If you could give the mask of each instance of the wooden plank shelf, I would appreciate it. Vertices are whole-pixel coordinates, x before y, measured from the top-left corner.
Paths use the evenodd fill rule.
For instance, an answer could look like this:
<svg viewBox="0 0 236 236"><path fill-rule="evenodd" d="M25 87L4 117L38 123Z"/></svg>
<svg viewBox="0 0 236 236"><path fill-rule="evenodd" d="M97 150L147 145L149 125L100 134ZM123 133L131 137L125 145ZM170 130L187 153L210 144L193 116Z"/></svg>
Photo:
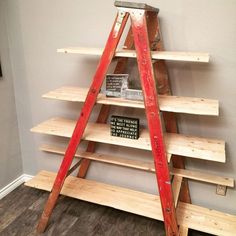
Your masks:
<svg viewBox="0 0 236 236"><path fill-rule="evenodd" d="M155 169L153 161L149 161L133 160L125 158L97 153L93 153L80 151L76 151L75 157L79 158L83 158L95 161L100 162L116 165L132 168L151 172L155 173ZM193 180L205 182L213 184L225 186L230 187L234 187L234 181L232 178L224 177L213 175L207 173L190 170L173 168L170 170L170 174L173 175L186 178ZM52 145L45 144L40 147L40 150L56 154L64 155L66 150L66 147L55 145L50 144Z"/></svg>
<svg viewBox="0 0 236 236"><path fill-rule="evenodd" d="M164 135L167 153L172 154L201 159L214 161L221 162L225 162L225 142L221 140L201 138L197 137L183 135L177 134L167 133ZM110 129L109 125L105 124L89 123L86 128L83 136L83 140L103 143L123 146L151 151L151 145L150 140L149 133L147 129L140 129L140 136L138 140L121 138L110 135ZM74 129L76 121L62 118L52 118L42 123L31 129L32 132L58 136L70 138Z"/></svg>
<svg viewBox="0 0 236 236"><path fill-rule="evenodd" d="M68 176L62 189L61 194L67 196L81 200L110 207L154 219L159 220L163 220L160 200L159 196L119 187L84 179L76 178L78 177ZM179 202L177 206L177 216L179 225L192 229L199 230L200 228L202 232L219 235L234 235L236 231L236 216L235 216L210 209L201 207L195 205ZM51 191L56 174L48 171L41 171L40 173L24 184L27 186L47 191Z"/></svg>
<svg viewBox="0 0 236 236"><path fill-rule="evenodd" d="M151 52L152 56L152 60L167 60L182 61L197 62L201 62L208 63L210 58L209 53L201 52L190 52L170 51L153 51ZM57 49L57 52L68 53L80 54L87 55L101 56L103 52L103 48L95 48L75 47L69 47L65 48ZM135 50L118 49L115 54L115 57L121 57L136 58L136 54Z"/></svg>
<svg viewBox="0 0 236 236"><path fill-rule="evenodd" d="M182 169L173 168L171 171L172 174L177 176L181 176L185 178L187 178L193 180L205 182L213 184L225 186L233 188L234 186L234 179L232 178L219 176L202 172L192 170Z"/></svg>
<svg viewBox="0 0 236 236"><path fill-rule="evenodd" d="M219 103L217 100L200 98L196 98L175 96L169 96L159 95L159 105L161 111L174 112L191 114L202 115L206 115L219 116ZM44 98L54 99L66 101L79 102L84 102L88 92L88 88L70 87L61 87L61 88L51 91L47 93L42 96ZM115 98L107 97L103 94L101 92L98 96L97 101L98 104L102 104L120 106L127 107L140 108L144 108L144 102L140 101L129 100L121 98Z"/></svg>

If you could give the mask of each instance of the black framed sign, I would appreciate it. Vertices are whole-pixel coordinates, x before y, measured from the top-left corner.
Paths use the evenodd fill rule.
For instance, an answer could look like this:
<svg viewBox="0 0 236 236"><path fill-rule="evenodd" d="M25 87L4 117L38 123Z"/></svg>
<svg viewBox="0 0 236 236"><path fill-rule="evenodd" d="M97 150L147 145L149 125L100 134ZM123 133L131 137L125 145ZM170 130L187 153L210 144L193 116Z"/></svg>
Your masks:
<svg viewBox="0 0 236 236"><path fill-rule="evenodd" d="M111 116L110 124L111 132L111 136L121 137L125 138L134 139L138 139L139 137L139 120L138 118L134 118L119 116L113 116L115 115Z"/></svg>

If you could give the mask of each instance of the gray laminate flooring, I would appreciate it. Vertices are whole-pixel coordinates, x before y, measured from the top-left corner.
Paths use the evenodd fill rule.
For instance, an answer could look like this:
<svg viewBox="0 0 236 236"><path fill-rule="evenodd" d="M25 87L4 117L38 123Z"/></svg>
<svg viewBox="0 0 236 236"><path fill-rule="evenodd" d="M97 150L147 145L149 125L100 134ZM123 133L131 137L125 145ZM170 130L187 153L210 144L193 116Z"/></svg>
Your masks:
<svg viewBox="0 0 236 236"><path fill-rule="evenodd" d="M66 236L64 235L73 236L77 235L82 236L137 236L160 236L165 235L163 222L161 222L110 208L70 198L61 196L51 218L50 223L46 231L43 235L52 236ZM35 230L39 217L43 209L44 204L48 196L48 192L43 191L31 188L21 185L16 189L0 201L0 236L28 236L38 235ZM190 230L189 235L195 236L200 235L205 236L205 234Z"/></svg>

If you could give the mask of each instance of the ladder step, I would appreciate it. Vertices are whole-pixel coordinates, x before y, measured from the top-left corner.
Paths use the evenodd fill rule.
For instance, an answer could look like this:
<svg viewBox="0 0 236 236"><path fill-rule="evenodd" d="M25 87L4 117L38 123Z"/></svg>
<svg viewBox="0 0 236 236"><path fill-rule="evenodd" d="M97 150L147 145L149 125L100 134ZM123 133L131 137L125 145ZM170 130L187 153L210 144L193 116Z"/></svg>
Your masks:
<svg viewBox="0 0 236 236"><path fill-rule="evenodd" d="M196 137L177 134L166 133L164 137L167 151L167 153L172 154L201 159L214 161L221 162L225 162L225 142L220 140L200 138ZM138 140L115 137L110 135L110 128L108 124L104 124L88 123L83 136L83 140L110 144L146 150L151 150L151 145L150 140L149 133L147 129L140 129L140 136ZM62 118L52 118L42 123L31 129L32 132L40 133L64 137L70 138L74 129L76 121Z"/></svg>
<svg viewBox="0 0 236 236"><path fill-rule="evenodd" d="M199 52L190 52L170 51L153 51L151 52L152 56L152 59L155 60L160 60L158 59L167 60L181 61L198 62L209 62L209 57L210 59L209 53ZM57 49L57 52L67 53L71 53L87 55L101 56L103 52L103 48L94 48L74 47L69 47L65 48ZM134 50L118 49L115 54L116 57L121 57L136 58L136 51Z"/></svg>
<svg viewBox="0 0 236 236"><path fill-rule="evenodd" d="M154 161L147 161L133 160L114 156L101 154L102 153L93 153L77 151L76 155L75 156L79 158L83 158L95 161L127 167L146 171L155 172L155 168L153 162ZM190 179L214 184L219 185L230 187L234 187L234 180L231 178L218 176L205 173L191 170L172 168L169 174L173 175ZM57 154L64 155L66 150L66 147L64 147L56 145L51 145L45 144L47 145L41 145L40 150L48 152Z"/></svg>
<svg viewBox="0 0 236 236"><path fill-rule="evenodd" d="M219 116L219 102L216 100L200 98L196 98L175 96L169 96L159 95L159 100L160 110L170 112L186 113L190 114L203 115L208 115ZM66 101L79 102L84 102L88 92L88 88L70 87L61 87L61 88L51 91L43 95L44 98L54 99ZM100 93L98 96L97 101L98 104L114 105L118 106L138 108L144 108L144 104L142 101L126 100L128 99L106 97L106 95Z"/></svg>
<svg viewBox="0 0 236 236"><path fill-rule="evenodd" d="M106 206L151 218L158 220L163 220L161 206L159 196L110 185L97 182L90 180L82 179L71 176L68 176L62 189L61 194L67 196L81 200L97 204ZM179 224L186 227L208 233L219 235L233 235L236 231L236 217L232 215L186 203L179 202L177 208L177 216ZM24 184L27 186L47 191L51 191L56 174L48 171L41 171L40 173Z"/></svg>

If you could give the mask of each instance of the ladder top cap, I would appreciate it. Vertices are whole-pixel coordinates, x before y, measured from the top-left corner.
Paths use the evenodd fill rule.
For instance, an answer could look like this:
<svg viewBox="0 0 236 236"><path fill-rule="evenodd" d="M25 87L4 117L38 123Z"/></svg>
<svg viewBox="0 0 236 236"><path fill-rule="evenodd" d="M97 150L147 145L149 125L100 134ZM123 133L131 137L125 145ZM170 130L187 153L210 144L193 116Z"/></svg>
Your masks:
<svg viewBox="0 0 236 236"><path fill-rule="evenodd" d="M159 9L148 5L143 3L128 2L122 1L115 1L114 5L117 7L129 8L140 9L144 9L142 10L157 12L158 14L159 10Z"/></svg>

